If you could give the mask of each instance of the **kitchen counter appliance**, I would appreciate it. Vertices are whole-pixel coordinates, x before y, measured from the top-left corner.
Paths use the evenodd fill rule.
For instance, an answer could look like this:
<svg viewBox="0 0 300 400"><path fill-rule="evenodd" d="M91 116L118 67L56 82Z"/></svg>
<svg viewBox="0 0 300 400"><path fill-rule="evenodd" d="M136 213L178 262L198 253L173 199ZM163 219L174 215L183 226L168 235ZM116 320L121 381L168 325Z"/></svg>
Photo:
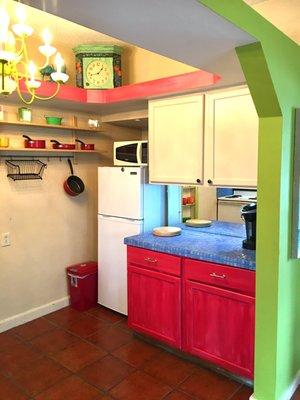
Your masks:
<svg viewBox="0 0 300 400"><path fill-rule="evenodd" d="M257 207L256 203L252 203L244 206L241 211L241 216L244 220L245 221L246 233L246 238L243 242L243 248L251 250L255 250L256 248L256 215Z"/></svg>
<svg viewBox="0 0 300 400"><path fill-rule="evenodd" d="M122 142L114 142L114 166L146 166L148 162L148 141L124 141Z"/></svg>

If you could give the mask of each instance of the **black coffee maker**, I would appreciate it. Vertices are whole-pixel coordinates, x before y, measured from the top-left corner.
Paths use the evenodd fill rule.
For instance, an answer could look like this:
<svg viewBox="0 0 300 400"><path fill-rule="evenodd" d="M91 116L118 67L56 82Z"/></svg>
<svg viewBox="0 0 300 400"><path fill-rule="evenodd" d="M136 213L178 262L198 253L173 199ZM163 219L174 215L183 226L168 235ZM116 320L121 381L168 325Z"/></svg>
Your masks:
<svg viewBox="0 0 300 400"><path fill-rule="evenodd" d="M257 249L256 248L256 223L257 205L256 203L252 203L244 206L241 210L241 216L244 220L245 221L246 233L246 238L243 242L243 248L253 250Z"/></svg>

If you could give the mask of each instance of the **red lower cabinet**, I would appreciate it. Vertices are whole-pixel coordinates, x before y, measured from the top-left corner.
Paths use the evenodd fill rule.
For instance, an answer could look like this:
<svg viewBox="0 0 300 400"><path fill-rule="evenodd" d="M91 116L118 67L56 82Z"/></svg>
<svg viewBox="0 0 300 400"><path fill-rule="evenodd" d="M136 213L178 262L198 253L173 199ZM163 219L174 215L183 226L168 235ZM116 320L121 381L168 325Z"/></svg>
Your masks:
<svg viewBox="0 0 300 400"><path fill-rule="evenodd" d="M222 267L222 272L218 270L218 265L204 262L186 260L184 266L185 276L183 290L183 313L184 339L183 350L207 360L239 375L249 378L253 378L254 342L254 322L255 300L253 296L236 292L229 289L231 278L234 286L235 278L235 269L230 267ZM208 279L215 278L215 286L197 281L197 268L199 268L199 277L203 279L203 268L211 267L207 274ZM254 284L254 272L245 271L245 279L248 274L248 285ZM191 274L194 280L189 279ZM225 285L226 289L219 287Z"/></svg>
<svg viewBox="0 0 300 400"><path fill-rule="evenodd" d="M135 330L162 341L174 347L181 348L181 281L180 277L164 273L164 262L166 262L166 269L170 268L168 262L159 257L160 253L156 253L154 257L149 256L149 252L144 255L140 251L138 255L142 257L140 266L138 263L139 259L135 256L132 260L128 252L128 320L129 326ZM180 267L180 258L178 258L178 264ZM165 259L168 255L163 255ZM157 271L158 268L161 272Z"/></svg>
<svg viewBox="0 0 300 400"><path fill-rule="evenodd" d="M128 247L128 318L129 326L135 330L206 360L238 375L248 378L253 378L254 343L255 281L255 272L206 262L188 259L134 247Z"/></svg>

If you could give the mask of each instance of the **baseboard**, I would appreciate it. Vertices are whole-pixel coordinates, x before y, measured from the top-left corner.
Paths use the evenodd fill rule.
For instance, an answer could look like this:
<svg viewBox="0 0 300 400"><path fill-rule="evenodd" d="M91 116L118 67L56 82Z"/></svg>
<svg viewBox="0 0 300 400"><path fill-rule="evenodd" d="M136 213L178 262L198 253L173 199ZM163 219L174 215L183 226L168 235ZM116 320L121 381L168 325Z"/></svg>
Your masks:
<svg viewBox="0 0 300 400"><path fill-rule="evenodd" d="M300 384L300 369L296 374L291 384L290 385L280 397L279 400L290 400L293 396L295 392ZM252 395L251 395L249 400L261 400L259 399L258 399Z"/></svg>
<svg viewBox="0 0 300 400"><path fill-rule="evenodd" d="M43 305L29 310L24 312L2 320L0 320L0 333L35 319L48 314L52 312L60 309L69 305L69 297L67 296L62 298Z"/></svg>

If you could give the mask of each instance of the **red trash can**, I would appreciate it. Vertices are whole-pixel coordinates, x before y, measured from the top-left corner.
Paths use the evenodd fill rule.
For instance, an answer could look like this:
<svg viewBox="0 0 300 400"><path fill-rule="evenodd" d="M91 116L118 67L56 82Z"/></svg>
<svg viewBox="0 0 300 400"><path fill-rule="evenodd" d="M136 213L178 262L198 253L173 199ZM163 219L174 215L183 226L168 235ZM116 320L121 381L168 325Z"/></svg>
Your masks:
<svg viewBox="0 0 300 400"><path fill-rule="evenodd" d="M98 266L97 262L90 261L82 263L73 265L66 268L67 271L68 285L70 297L70 303L73 308L80 311L84 311L89 309L97 304L98 295L98 284L97 280L98 272Z"/></svg>

